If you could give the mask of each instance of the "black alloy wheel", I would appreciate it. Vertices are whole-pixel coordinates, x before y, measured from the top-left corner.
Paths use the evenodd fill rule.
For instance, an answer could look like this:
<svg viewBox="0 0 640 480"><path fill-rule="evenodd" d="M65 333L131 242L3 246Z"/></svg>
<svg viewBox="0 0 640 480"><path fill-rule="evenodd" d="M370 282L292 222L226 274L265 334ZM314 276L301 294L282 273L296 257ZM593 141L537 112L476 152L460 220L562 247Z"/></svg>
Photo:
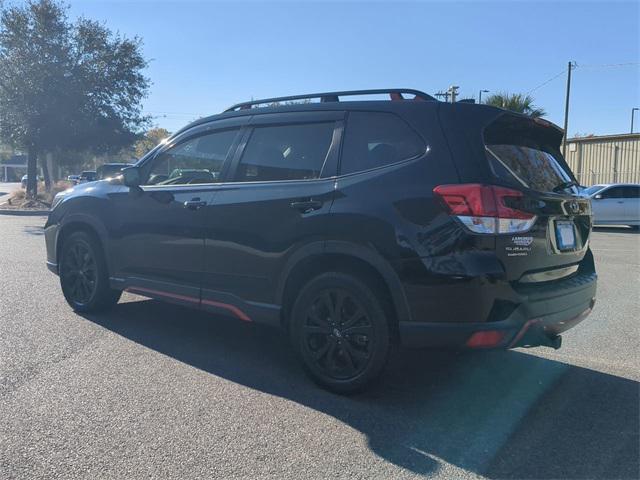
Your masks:
<svg viewBox="0 0 640 480"><path fill-rule="evenodd" d="M59 269L61 286L67 303L77 312L95 312L109 308L117 303L122 292L110 288L108 270L100 243L94 236L86 232L78 231L63 239Z"/></svg>
<svg viewBox="0 0 640 480"><path fill-rule="evenodd" d="M310 281L303 287L294 304L291 313L291 338L306 370L314 381L331 390L340 393L351 393L361 390L378 377L385 366L389 348L389 326L379 295L374 294L374 289L357 277L342 272L329 272L320 275Z"/></svg>
<svg viewBox="0 0 640 480"><path fill-rule="evenodd" d="M97 285L97 268L96 261L88 245L83 242L75 241L71 247L66 250L61 268L61 280L65 286L69 298L74 304L85 305L89 303L91 299L95 294Z"/></svg>
<svg viewBox="0 0 640 480"><path fill-rule="evenodd" d="M376 340L374 327L360 301L344 289L329 289L320 292L309 306L303 327L305 337L304 348L311 361L315 363L316 368L329 377L342 380L355 377L365 369L372 355L372 350Z"/></svg>

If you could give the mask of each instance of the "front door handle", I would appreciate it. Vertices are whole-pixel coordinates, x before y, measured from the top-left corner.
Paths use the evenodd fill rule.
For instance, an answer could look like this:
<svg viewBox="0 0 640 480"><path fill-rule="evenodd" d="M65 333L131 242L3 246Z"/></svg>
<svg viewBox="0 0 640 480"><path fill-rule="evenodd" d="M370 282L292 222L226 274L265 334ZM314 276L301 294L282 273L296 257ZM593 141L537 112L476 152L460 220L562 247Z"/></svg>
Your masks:
<svg viewBox="0 0 640 480"><path fill-rule="evenodd" d="M305 200L303 201L295 201L290 204L291 208L301 211L303 213L308 213L312 211L317 210L321 208L324 202L317 200Z"/></svg>
<svg viewBox="0 0 640 480"><path fill-rule="evenodd" d="M190 210L198 210L198 209L207 205L207 201L201 201L200 197L196 197L189 201L185 201L183 204L184 208L186 208Z"/></svg>

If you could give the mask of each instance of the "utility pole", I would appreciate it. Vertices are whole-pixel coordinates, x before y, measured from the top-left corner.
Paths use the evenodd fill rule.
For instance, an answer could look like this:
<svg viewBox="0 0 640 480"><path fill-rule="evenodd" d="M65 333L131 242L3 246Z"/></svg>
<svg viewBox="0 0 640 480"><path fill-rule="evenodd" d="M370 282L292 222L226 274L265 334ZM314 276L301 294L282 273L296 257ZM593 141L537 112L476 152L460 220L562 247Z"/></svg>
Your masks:
<svg viewBox="0 0 640 480"><path fill-rule="evenodd" d="M440 92L434 94L435 96L440 98L444 97L445 98L445 102L448 103L449 101L450 92L448 91L444 92L440 91Z"/></svg>
<svg viewBox="0 0 640 480"><path fill-rule="evenodd" d="M640 108L634 107L631 111L631 125L630 132L632 135L634 128L634 112L640 110Z"/></svg>
<svg viewBox="0 0 640 480"><path fill-rule="evenodd" d="M564 124L564 133L562 147L562 153L563 157L566 157L566 144L568 133L568 127L569 105L570 97L571 75L572 69L577 66L575 62L570 61L568 64L568 73L567 78L566 97L565 107Z"/></svg>
<svg viewBox="0 0 640 480"><path fill-rule="evenodd" d="M454 85L450 86L448 91L450 92L451 96L451 103L455 103L459 87L457 86L452 86Z"/></svg>
<svg viewBox="0 0 640 480"><path fill-rule="evenodd" d="M435 94L436 97L444 97L446 103L449 103L449 98L451 98L451 103L455 103L458 92L459 87L457 86L451 85L445 92L441 91Z"/></svg>
<svg viewBox="0 0 640 480"><path fill-rule="evenodd" d="M482 90L479 90L478 104L482 104L482 93L489 93L489 90L484 89L480 89Z"/></svg>

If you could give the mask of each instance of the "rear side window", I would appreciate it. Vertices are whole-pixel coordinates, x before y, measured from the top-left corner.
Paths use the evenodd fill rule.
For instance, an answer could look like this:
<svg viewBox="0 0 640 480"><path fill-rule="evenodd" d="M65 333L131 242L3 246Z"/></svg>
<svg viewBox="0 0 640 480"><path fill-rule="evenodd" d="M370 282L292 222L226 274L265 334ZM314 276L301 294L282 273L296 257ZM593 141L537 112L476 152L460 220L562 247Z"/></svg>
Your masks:
<svg viewBox="0 0 640 480"><path fill-rule="evenodd" d="M299 180L315 179L319 177L332 142L334 122L321 123L259 127L253 131L244 152L234 180L241 182L254 181Z"/></svg>
<svg viewBox="0 0 640 480"><path fill-rule="evenodd" d="M348 118L341 162L341 174L347 174L379 167L415 157L424 153L426 149L424 142L406 123L394 114L386 113L360 112L350 112Z"/></svg>
<svg viewBox="0 0 640 480"><path fill-rule="evenodd" d="M571 180L569 175L551 153L535 147L511 144L495 144L486 146L490 166L497 177L511 182L515 181L529 188L539 191L548 192L553 191L555 187Z"/></svg>
<svg viewBox="0 0 640 480"><path fill-rule="evenodd" d="M628 186L624 187L624 198L640 198L640 187L631 186Z"/></svg>

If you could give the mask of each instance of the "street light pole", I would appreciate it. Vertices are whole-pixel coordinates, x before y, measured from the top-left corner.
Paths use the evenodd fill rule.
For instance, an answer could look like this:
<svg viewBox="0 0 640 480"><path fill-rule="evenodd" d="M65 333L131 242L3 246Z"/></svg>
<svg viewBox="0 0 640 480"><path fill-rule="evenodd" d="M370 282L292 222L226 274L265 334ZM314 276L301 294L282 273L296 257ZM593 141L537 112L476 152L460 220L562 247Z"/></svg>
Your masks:
<svg viewBox="0 0 640 480"><path fill-rule="evenodd" d="M479 91L478 103L481 104L482 104L482 93L489 93L489 90L483 89Z"/></svg>
<svg viewBox="0 0 640 480"><path fill-rule="evenodd" d="M631 111L631 126L630 131L631 135L633 133L634 125L634 115L635 111L640 110L640 108L634 107Z"/></svg>

